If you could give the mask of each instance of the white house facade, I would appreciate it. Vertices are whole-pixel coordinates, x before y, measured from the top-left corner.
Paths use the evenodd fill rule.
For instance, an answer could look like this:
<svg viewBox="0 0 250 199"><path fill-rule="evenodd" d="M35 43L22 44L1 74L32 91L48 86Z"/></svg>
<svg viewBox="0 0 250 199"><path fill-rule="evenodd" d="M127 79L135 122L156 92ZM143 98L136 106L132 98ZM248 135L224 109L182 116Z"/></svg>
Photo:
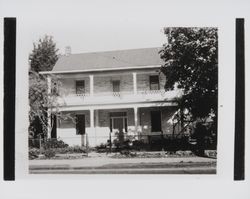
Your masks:
<svg viewBox="0 0 250 199"><path fill-rule="evenodd" d="M70 145L83 145L96 146L101 144L105 144L109 140L119 139L124 140L128 137L145 142L149 142L150 136L157 135L169 135L173 133L173 117L177 110L177 103L176 99L181 96L181 92L176 89L172 91L165 91L164 87L165 83L165 76L160 72L160 68L163 63L158 53L161 48L148 48L144 49L137 49L90 53L64 55L59 58L52 71L41 72L47 76L49 88L51 85L51 74L55 75L60 81L58 110L63 114L69 114L75 117L76 121L69 119L63 120L57 118L56 125L56 131L53 135L49 134L48 137L54 137L59 138Z"/></svg>

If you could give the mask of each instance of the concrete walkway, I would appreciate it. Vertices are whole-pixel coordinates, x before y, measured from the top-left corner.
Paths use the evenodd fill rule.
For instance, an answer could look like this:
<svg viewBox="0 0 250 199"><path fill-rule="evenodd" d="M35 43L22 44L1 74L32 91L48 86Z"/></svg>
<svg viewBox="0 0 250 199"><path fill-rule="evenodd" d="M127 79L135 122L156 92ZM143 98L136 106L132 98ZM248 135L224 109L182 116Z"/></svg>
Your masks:
<svg viewBox="0 0 250 199"><path fill-rule="evenodd" d="M89 173L117 173L122 172L127 173L131 170L132 173L138 173L142 172L147 173L146 171L155 172L160 172L164 170L164 172L171 172L175 173L180 170L185 171L182 169L191 169L206 170L215 170L216 164L216 159L207 158L199 157L176 157L154 158L112 158L106 155L96 156L93 153L92 156L80 159L48 160L29 160L30 170L31 173L44 173L48 172L55 173L68 173L72 172Z"/></svg>

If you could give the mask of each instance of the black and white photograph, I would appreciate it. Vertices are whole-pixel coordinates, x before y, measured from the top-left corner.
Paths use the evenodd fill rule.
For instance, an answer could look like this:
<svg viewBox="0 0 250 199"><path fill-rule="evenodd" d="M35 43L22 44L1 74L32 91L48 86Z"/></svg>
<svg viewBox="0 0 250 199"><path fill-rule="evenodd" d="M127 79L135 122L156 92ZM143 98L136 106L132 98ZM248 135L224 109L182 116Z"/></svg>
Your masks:
<svg viewBox="0 0 250 199"><path fill-rule="evenodd" d="M0 96L1 100L0 131L4 132L0 136L0 159L2 159L0 166L0 198L32 199L59 198L117 198L121 199L136 198L150 199L155 198L200 198L204 199L219 198L249 198L249 170L250 160L248 100L249 70L250 33L249 12L250 4L244 0L233 1L167 0L43 0L0 0L0 61L4 67L0 72Z"/></svg>
<svg viewBox="0 0 250 199"><path fill-rule="evenodd" d="M110 51L80 53L74 54L70 46L66 46L64 54L58 54L58 48L52 36L46 35L35 42L29 57L29 98L30 104L29 121L29 170L31 174L52 173L88 173L155 174L216 174L217 138L218 47L217 27L162 27L166 42L159 47L114 50Z"/></svg>

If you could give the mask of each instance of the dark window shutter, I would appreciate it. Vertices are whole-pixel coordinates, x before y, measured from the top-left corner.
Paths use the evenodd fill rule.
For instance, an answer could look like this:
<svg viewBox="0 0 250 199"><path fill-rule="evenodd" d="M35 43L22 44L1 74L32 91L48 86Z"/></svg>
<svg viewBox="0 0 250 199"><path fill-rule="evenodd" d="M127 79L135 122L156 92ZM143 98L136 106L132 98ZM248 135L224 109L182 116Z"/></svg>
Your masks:
<svg viewBox="0 0 250 199"><path fill-rule="evenodd" d="M79 135L84 135L85 133L85 115L76 115L76 134Z"/></svg>
<svg viewBox="0 0 250 199"><path fill-rule="evenodd" d="M125 119L125 132L128 132L127 125L127 118L123 118Z"/></svg>
<svg viewBox="0 0 250 199"><path fill-rule="evenodd" d="M112 132L112 127L113 129L112 124L112 118L110 118L110 132Z"/></svg>
<svg viewBox="0 0 250 199"><path fill-rule="evenodd" d="M151 111L151 132L158 132L162 131L161 124L162 126L161 121L161 111Z"/></svg>
<svg viewBox="0 0 250 199"><path fill-rule="evenodd" d="M51 116L51 122L53 122L53 125L51 133L51 138L57 138L57 117L58 116L55 115Z"/></svg>

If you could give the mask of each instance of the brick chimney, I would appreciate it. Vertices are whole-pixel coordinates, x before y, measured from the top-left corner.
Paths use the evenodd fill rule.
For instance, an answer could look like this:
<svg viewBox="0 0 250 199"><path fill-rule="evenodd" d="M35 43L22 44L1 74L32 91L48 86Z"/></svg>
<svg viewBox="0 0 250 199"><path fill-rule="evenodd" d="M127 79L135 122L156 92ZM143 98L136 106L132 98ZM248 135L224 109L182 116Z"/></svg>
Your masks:
<svg viewBox="0 0 250 199"><path fill-rule="evenodd" d="M68 56L71 54L71 47L70 46L66 46L65 49L65 55Z"/></svg>

